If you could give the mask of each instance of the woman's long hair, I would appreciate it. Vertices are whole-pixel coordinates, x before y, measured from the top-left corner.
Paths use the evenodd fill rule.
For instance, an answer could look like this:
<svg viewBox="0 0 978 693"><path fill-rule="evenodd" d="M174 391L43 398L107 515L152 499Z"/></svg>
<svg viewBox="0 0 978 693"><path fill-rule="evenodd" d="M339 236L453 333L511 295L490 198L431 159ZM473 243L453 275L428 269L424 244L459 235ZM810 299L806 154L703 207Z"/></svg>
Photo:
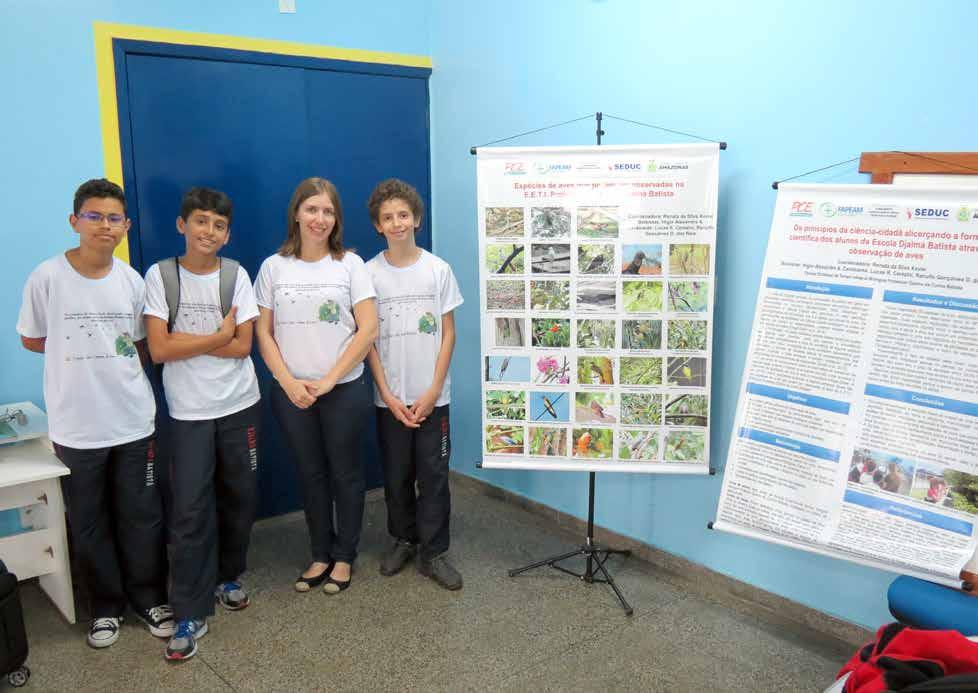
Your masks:
<svg viewBox="0 0 978 693"><path fill-rule="evenodd" d="M336 187L328 180L318 177L311 177L300 182L293 193L287 211L287 237L277 252L281 255L287 257L301 257L301 237L299 224L297 217L299 207L310 197L324 193L328 195L334 207L335 223L327 241L328 249L332 257L337 260L342 260L345 253L343 245L343 215L341 201Z"/></svg>

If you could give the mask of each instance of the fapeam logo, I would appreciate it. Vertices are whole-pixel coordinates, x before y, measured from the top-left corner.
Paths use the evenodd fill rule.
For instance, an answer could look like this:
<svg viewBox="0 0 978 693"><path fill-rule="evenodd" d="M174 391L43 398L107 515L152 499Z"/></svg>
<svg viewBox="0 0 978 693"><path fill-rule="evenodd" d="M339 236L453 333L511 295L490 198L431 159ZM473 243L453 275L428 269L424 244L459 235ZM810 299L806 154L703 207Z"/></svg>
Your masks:
<svg viewBox="0 0 978 693"><path fill-rule="evenodd" d="M958 210L957 219L958 221L965 222L969 221L971 218L971 210L967 206L963 206Z"/></svg>
<svg viewBox="0 0 978 693"><path fill-rule="evenodd" d="M829 217L835 216L837 211L836 207L833 203L829 202L825 202L819 205L819 210L822 216Z"/></svg>

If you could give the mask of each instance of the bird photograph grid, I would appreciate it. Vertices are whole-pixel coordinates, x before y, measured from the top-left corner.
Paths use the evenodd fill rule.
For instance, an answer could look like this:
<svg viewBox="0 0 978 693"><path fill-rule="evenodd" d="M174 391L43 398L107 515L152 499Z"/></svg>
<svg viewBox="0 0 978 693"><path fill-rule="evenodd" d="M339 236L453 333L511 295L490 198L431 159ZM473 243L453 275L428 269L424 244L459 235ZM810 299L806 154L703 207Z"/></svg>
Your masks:
<svg viewBox="0 0 978 693"><path fill-rule="evenodd" d="M671 242L660 234L653 243L629 227L629 215L614 205L566 206L487 206L483 208L482 276L487 324L484 357L484 452L488 454L643 463L703 462L709 416L708 396L712 290L712 243Z"/></svg>

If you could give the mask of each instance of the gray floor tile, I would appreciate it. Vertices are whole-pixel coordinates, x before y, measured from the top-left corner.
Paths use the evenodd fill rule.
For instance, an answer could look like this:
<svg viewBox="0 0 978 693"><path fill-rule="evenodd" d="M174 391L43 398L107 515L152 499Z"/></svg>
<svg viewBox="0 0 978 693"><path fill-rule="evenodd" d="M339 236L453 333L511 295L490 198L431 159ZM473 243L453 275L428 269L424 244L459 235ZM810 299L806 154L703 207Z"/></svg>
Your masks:
<svg viewBox="0 0 978 693"><path fill-rule="evenodd" d="M375 498L367 504L361 549L351 589L337 596L294 593L292 582L308 561L308 537L301 513L257 525L245 580L253 605L240 613L218 612L195 660L175 666L162 661L163 642L128 623L121 642L106 652L93 652L84 643L85 625L68 627L35 586L28 583L24 588L36 690L144 690L162 687L189 691L584 690L703 691L712 690L818 691L830 681L842 659L797 635L688 593L669 575L636 559L613 559L608 565L636 613L627 619L608 586L590 585L545 566L510 579L506 571L576 547L584 539L514 506L464 487L454 495L452 560L466 579L461 592L448 592L418 574L413 565L394 577L379 576L379 560L388 541L384 504ZM576 559L563 564L580 571L584 561Z"/></svg>

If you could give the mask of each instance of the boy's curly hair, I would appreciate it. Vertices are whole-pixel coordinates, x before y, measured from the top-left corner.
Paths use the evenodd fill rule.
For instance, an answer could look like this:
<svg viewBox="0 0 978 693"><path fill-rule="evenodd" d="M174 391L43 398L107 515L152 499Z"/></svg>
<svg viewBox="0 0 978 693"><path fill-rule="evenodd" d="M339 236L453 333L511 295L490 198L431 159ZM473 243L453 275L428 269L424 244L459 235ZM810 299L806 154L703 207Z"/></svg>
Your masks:
<svg viewBox="0 0 978 693"><path fill-rule="evenodd" d="M371 221L376 225L379 221L379 214L382 204L393 199L400 199L407 203L413 214L417 225L421 224L424 212L424 204L417 190L409 184L399 179L391 178L378 183L371 194L367 204Z"/></svg>

